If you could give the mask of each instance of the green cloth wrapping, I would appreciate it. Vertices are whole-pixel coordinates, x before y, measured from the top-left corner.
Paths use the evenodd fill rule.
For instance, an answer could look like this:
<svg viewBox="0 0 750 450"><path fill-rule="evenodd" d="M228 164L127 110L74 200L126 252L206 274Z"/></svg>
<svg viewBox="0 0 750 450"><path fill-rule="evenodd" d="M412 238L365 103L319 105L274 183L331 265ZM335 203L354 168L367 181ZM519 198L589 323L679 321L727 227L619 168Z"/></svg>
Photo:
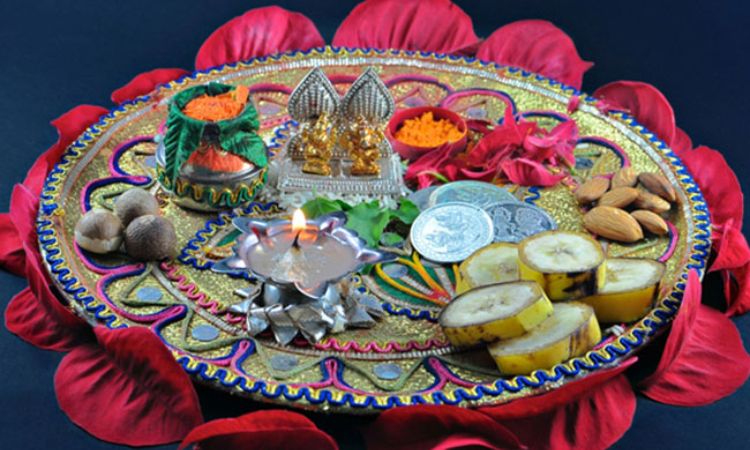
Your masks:
<svg viewBox="0 0 750 450"><path fill-rule="evenodd" d="M165 153L165 172L173 181L178 178L182 165L187 161L192 152L196 150L203 139L207 130L211 130L211 135L218 130L218 136L214 136L223 150L242 157L261 168L266 167L267 163L267 153L265 145L256 132L259 127L259 122L257 112L249 100L241 114L234 118L215 122L197 120L186 116L183 112L184 107L194 98L206 94L213 96L225 93L234 89L234 86L217 83L210 83L188 89L174 96L171 102L167 122L167 131L164 139Z"/></svg>

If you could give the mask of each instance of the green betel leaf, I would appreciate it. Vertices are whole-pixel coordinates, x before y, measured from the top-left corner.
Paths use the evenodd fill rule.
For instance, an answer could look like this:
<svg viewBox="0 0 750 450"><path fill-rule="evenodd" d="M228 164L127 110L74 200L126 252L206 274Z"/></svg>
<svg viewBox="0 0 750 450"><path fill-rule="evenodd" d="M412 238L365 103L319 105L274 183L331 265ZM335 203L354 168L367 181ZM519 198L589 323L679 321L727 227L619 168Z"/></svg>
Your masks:
<svg viewBox="0 0 750 450"><path fill-rule="evenodd" d="M305 203L301 208L306 217L312 219L328 214L339 211L344 211L344 204L350 209L349 205L339 200L334 201L323 197L318 197Z"/></svg>
<svg viewBox="0 0 750 450"><path fill-rule="evenodd" d="M404 242L404 238L399 235L399 234L391 232L384 232L380 239L380 243L386 246L391 247L400 244Z"/></svg>
<svg viewBox="0 0 750 450"><path fill-rule="evenodd" d="M345 227L357 233L371 247L377 247L380 243L380 239L386 228L392 221L397 220L407 225L413 222L419 213L418 207L412 202L405 199L401 201L398 209L394 210L381 206L378 200L358 204L353 206L341 200L333 200L323 197L318 197L309 201L301 207L306 217L313 219L329 213L342 211L346 214L347 220ZM395 239L391 236L390 240Z"/></svg>
<svg viewBox="0 0 750 450"><path fill-rule="evenodd" d="M416 204L406 198L400 201L398 209L392 211L393 216L399 220L406 225L410 225L416 218L419 215L420 211Z"/></svg>
<svg viewBox="0 0 750 450"><path fill-rule="evenodd" d="M377 247L380 237L391 218L391 214L390 210L382 208L377 200L367 203L361 203L355 206L350 210L346 212L347 220L346 227L358 233L361 238L367 242L368 246L373 247Z"/></svg>

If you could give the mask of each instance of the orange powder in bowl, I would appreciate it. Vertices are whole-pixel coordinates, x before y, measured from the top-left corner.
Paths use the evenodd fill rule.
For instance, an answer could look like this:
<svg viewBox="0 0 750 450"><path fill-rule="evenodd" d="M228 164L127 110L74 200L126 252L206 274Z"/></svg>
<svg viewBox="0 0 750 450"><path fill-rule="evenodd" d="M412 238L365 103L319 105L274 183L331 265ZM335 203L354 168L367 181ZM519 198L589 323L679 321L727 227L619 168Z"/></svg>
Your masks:
<svg viewBox="0 0 750 450"><path fill-rule="evenodd" d="M434 119L433 112L429 111L411 119L406 119L400 127L395 133L394 137L399 141L405 144L420 147L436 147L448 143L456 142L462 138L463 134L454 123L447 119Z"/></svg>
<svg viewBox="0 0 750 450"><path fill-rule="evenodd" d="M210 147L199 148L190 155L187 163L196 166L219 172L237 173L247 168L252 166L247 160L237 155L209 146Z"/></svg>
<svg viewBox="0 0 750 450"><path fill-rule="evenodd" d="M236 117L241 113L248 101L249 89L245 86L238 86L234 90L214 96L205 94L192 99L183 109L184 114L196 120L211 121L217 121L230 119Z"/></svg>

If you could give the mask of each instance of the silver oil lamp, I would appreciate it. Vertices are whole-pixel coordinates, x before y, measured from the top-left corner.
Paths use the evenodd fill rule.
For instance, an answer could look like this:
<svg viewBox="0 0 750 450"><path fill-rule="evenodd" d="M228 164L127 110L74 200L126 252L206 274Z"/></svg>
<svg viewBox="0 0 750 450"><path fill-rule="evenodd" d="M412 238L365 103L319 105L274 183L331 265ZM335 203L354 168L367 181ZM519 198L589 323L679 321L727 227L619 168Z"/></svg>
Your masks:
<svg viewBox="0 0 750 450"><path fill-rule="evenodd" d="M238 273L246 271L262 283L243 292L247 299L231 308L233 312L247 314L247 331L254 336L270 327L278 343L287 344L299 333L310 342L316 342L329 333L339 332L351 327L368 327L376 324L374 319L384 315L378 299L352 288L349 283L350 276L369 264L394 260L395 255L368 248L356 233L344 227L346 216L342 213L329 214L313 220L306 220L301 210L296 210L292 220L275 220L267 221L250 218L236 218L232 224L242 232L233 248L234 256L215 263L213 270L222 273Z"/></svg>

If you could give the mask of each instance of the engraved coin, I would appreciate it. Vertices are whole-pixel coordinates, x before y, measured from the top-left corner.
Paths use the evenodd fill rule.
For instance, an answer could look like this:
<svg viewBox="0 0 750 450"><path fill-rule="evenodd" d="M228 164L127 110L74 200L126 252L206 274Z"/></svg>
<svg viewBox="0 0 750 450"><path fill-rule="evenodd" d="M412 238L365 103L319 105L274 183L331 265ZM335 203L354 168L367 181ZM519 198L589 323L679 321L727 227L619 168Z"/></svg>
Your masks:
<svg viewBox="0 0 750 450"><path fill-rule="evenodd" d="M461 202L470 203L484 209L491 204L502 202L516 202L518 201L511 193L504 189L489 183L477 181L458 181L443 185L434 190L429 198L429 205L432 206L449 202Z"/></svg>
<svg viewBox="0 0 750 450"><path fill-rule="evenodd" d="M503 203L498 203L488 206L486 210L492 220L494 229L494 242L504 242L517 243L525 238L544 231L557 229L557 224L551 216L540 208L527 203L515 202L505 202Z"/></svg>
<svg viewBox="0 0 750 450"><path fill-rule="evenodd" d="M215 340L219 335L219 330L215 327L211 325L207 325L199 325L192 329L192 337L199 341L205 342L209 342Z"/></svg>
<svg viewBox="0 0 750 450"><path fill-rule="evenodd" d="M415 191L408 196L407 198L411 201L422 211L426 209L430 206L430 197L433 192L439 187L436 186L431 186L426 188Z"/></svg>
<svg viewBox="0 0 750 450"><path fill-rule="evenodd" d="M410 239L415 250L424 257L432 261L443 263L455 262L463 260L480 248L491 243L494 235L492 221L489 215L481 208L472 204L459 202L451 202L438 204L422 212L413 223L410 232Z"/></svg>

